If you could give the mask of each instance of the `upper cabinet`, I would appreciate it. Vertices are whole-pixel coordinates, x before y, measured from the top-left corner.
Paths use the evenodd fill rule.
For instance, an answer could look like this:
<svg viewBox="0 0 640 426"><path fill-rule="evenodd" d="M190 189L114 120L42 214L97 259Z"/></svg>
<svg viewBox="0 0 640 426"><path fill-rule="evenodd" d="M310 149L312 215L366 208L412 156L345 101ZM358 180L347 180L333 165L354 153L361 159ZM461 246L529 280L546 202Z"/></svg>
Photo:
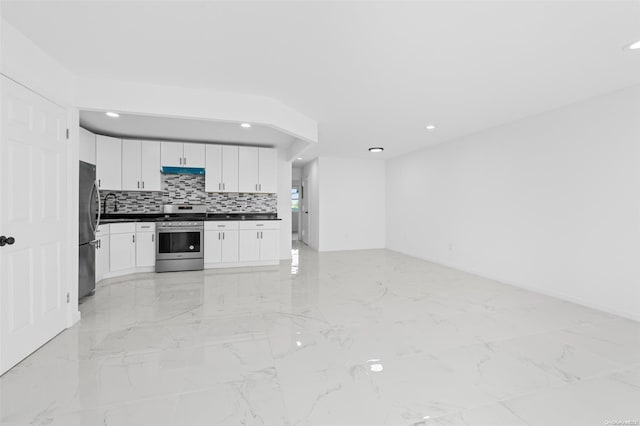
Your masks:
<svg viewBox="0 0 640 426"><path fill-rule="evenodd" d="M160 144L152 141L126 140L122 140L122 189L130 191L142 190L149 191L161 191L160 157Z"/></svg>
<svg viewBox="0 0 640 426"><path fill-rule="evenodd" d="M79 139L79 160L92 164L96 165L96 135L93 133L83 128L80 128Z"/></svg>
<svg viewBox="0 0 640 426"><path fill-rule="evenodd" d="M239 192L268 193L273 193L277 192L277 153L276 149L268 148L246 147L239 147Z"/></svg>
<svg viewBox="0 0 640 426"><path fill-rule="evenodd" d="M116 190L122 190L122 139L110 137L106 136L96 135L96 176L99 189Z"/></svg>
<svg viewBox="0 0 640 426"><path fill-rule="evenodd" d="M184 167L205 168L205 145L196 143L162 142L161 145L161 165L164 167Z"/></svg>
<svg viewBox="0 0 640 426"><path fill-rule="evenodd" d="M258 148L259 152L258 159L258 176L259 192L266 193L277 193L277 150L270 148Z"/></svg>
<svg viewBox="0 0 640 426"><path fill-rule="evenodd" d="M238 177L239 151L237 146L206 145L206 159L205 192L239 192L238 181Z"/></svg>

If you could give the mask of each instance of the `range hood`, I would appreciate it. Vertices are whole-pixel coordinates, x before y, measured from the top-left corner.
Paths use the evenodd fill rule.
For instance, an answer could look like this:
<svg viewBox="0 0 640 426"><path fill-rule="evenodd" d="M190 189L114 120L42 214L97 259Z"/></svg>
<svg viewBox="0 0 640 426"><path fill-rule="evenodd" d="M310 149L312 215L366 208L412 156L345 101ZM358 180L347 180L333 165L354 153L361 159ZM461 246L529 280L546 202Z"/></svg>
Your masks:
<svg viewBox="0 0 640 426"><path fill-rule="evenodd" d="M205 168L189 167L176 167L163 166L160 171L164 174L178 174L199 175L205 175Z"/></svg>

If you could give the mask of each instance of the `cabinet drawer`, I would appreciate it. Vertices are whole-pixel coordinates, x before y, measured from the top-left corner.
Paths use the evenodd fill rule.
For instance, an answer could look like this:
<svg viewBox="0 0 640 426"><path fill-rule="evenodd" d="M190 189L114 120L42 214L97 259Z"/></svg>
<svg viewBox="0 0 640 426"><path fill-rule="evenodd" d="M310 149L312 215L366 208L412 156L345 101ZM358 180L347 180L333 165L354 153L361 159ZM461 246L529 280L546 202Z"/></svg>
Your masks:
<svg viewBox="0 0 640 426"><path fill-rule="evenodd" d="M243 221L239 223L240 229L247 230L254 230L275 229L279 229L280 225L279 221L275 220L270 220L268 221Z"/></svg>
<svg viewBox="0 0 640 426"><path fill-rule="evenodd" d="M120 223L110 224L110 233L112 234L131 233L135 233L136 229L136 223L132 222L129 222L125 223Z"/></svg>
<svg viewBox="0 0 640 426"><path fill-rule="evenodd" d="M155 223L143 222L137 222L139 223L135 223L136 227L136 232L155 232Z"/></svg>
<svg viewBox="0 0 640 426"><path fill-rule="evenodd" d="M99 226L98 226L96 230L96 237L101 237L109 234L110 230L110 225L108 224L104 224Z"/></svg>
<svg viewBox="0 0 640 426"><path fill-rule="evenodd" d="M208 221L204 223L204 230L238 230L239 228L238 222L232 221Z"/></svg>

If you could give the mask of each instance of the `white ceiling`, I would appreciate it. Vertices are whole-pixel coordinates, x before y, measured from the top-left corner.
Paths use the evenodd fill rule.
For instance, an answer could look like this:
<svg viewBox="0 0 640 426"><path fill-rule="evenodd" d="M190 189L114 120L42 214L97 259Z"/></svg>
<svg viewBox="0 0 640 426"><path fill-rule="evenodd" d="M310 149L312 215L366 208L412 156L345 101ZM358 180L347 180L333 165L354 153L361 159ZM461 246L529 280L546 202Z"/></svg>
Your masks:
<svg viewBox="0 0 640 426"><path fill-rule="evenodd" d="M289 135L269 127L255 124L248 128L242 128L238 123L234 123L206 120L193 120L177 118L128 114L122 114L117 118L111 118L101 111L80 111L80 125L96 133L117 136L121 137L202 142L231 143L241 145L251 145L288 148L295 138Z"/></svg>
<svg viewBox="0 0 640 426"><path fill-rule="evenodd" d="M640 1L548 1L344 2L169 2L165 1L121 2L18 2L2 1L2 14L7 20L71 70L83 75L256 94L276 98L319 122L319 153L323 155L371 157L366 150L369 146L384 146L386 151L375 158L388 158L596 95L640 83L640 52L624 52L621 47L640 38ZM427 123L436 124L436 131L424 130Z"/></svg>

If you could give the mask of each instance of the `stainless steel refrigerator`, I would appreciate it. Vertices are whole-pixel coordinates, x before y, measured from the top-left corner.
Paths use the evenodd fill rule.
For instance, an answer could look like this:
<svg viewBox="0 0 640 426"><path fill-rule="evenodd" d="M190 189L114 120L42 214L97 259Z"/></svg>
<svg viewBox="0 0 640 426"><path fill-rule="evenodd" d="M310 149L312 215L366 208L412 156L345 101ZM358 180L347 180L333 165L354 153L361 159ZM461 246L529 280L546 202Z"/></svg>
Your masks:
<svg viewBox="0 0 640 426"><path fill-rule="evenodd" d="M95 246L96 242L95 235L98 224L99 202L99 193L96 182L96 169L95 165L80 161L79 174L79 286L78 295L79 299L94 293L95 287Z"/></svg>

